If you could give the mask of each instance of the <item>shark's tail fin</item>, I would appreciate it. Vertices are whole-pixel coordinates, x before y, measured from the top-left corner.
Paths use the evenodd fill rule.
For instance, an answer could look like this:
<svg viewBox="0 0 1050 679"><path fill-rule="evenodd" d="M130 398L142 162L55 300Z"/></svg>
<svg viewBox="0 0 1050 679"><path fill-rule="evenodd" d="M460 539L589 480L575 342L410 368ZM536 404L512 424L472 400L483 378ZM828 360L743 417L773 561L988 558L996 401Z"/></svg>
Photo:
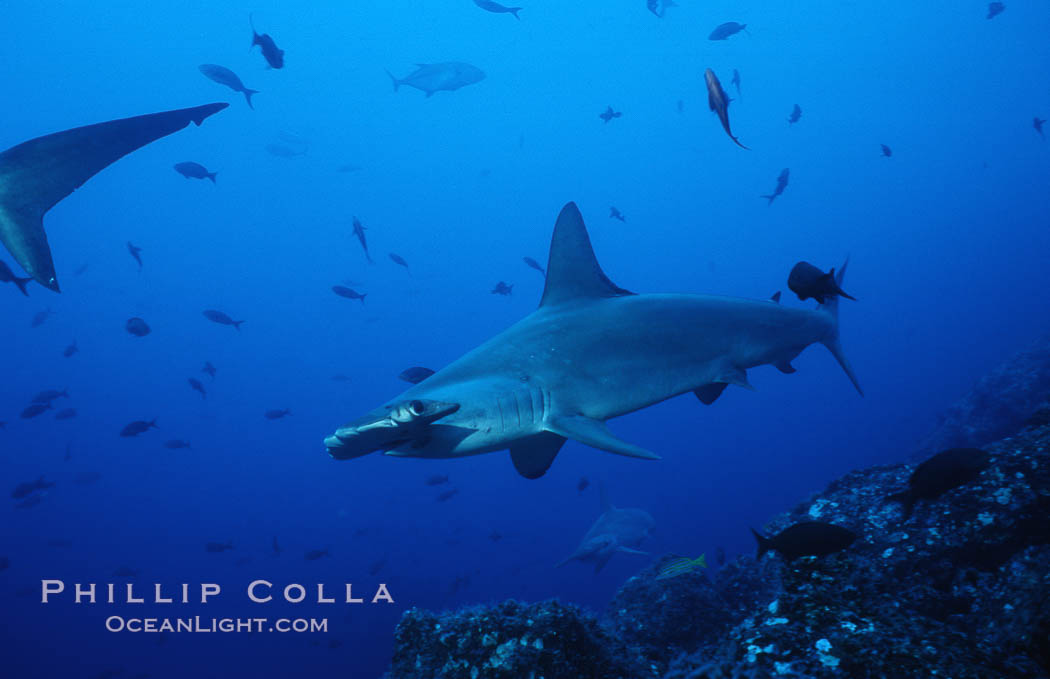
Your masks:
<svg viewBox="0 0 1050 679"><path fill-rule="evenodd" d="M399 88L402 83L399 79L394 76L389 70L384 69L386 73L391 80L393 85L393 88L395 93L399 91Z"/></svg>
<svg viewBox="0 0 1050 679"><path fill-rule="evenodd" d="M822 342L834 356L858 392L863 396L864 394L850 363L844 353L840 342L839 327L839 295L832 295L825 298L821 308L831 315L833 322L832 330L827 338ZM849 261L848 257L835 276L835 281L840 290Z"/></svg>

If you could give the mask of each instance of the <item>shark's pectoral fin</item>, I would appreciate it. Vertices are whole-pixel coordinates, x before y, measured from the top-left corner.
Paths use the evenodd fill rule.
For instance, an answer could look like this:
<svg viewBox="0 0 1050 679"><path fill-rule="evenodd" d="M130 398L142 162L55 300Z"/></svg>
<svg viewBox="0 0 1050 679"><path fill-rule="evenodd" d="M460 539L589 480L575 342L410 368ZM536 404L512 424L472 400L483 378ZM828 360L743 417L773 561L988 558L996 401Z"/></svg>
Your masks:
<svg viewBox="0 0 1050 679"><path fill-rule="evenodd" d="M798 371L790 364L790 361L783 361L778 363L774 364L777 369L781 372L785 374L792 374Z"/></svg>
<svg viewBox="0 0 1050 679"><path fill-rule="evenodd" d="M657 460L661 457L647 450L616 438L610 431L605 422L580 415L575 416L557 417L549 419L545 425L547 431L611 453L637 458Z"/></svg>
<svg viewBox="0 0 1050 679"><path fill-rule="evenodd" d="M701 402L706 405L711 405L724 391L728 384L723 382L716 382L705 385L694 390L694 393Z"/></svg>
<svg viewBox="0 0 1050 679"><path fill-rule="evenodd" d="M623 546L619 546L617 551L633 554L644 555L648 555L651 553Z"/></svg>
<svg viewBox="0 0 1050 679"><path fill-rule="evenodd" d="M615 552L615 550L609 550L599 555L595 561L595 574L599 573L604 567Z"/></svg>
<svg viewBox="0 0 1050 679"><path fill-rule="evenodd" d="M566 439L563 436L548 432L544 432L518 441L510 447L511 460L519 474L528 479L537 479L546 473Z"/></svg>
<svg viewBox="0 0 1050 679"><path fill-rule="evenodd" d="M734 368L728 370L718 379L714 382L722 382L744 388L751 391L755 391L755 388L748 382L746 371L740 368Z"/></svg>

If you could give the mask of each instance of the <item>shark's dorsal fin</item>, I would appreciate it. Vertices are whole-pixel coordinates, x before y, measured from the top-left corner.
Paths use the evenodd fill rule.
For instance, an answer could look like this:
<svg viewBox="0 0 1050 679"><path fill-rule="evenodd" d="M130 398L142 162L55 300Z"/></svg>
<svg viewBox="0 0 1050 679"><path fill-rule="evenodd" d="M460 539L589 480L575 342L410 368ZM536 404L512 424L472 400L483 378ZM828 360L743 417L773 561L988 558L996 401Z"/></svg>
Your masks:
<svg viewBox="0 0 1050 679"><path fill-rule="evenodd" d="M551 306L570 302L629 295L634 294L618 287L605 275L597 261L582 216L574 202L569 202L562 210L555 225L550 248L545 288L539 307Z"/></svg>
<svg viewBox="0 0 1050 679"><path fill-rule="evenodd" d="M51 254L42 222L43 214L100 171L120 158L160 138L182 129L192 122L200 125L205 118L227 107L224 102L202 106L139 116L76 128L32 139L0 153L0 238L20 266L40 284L54 291L59 290Z"/></svg>
<svg viewBox="0 0 1050 679"><path fill-rule="evenodd" d="M561 436L548 432L541 433L515 442L510 448L510 453L512 461L519 474L528 479L537 479L546 473L566 439Z"/></svg>

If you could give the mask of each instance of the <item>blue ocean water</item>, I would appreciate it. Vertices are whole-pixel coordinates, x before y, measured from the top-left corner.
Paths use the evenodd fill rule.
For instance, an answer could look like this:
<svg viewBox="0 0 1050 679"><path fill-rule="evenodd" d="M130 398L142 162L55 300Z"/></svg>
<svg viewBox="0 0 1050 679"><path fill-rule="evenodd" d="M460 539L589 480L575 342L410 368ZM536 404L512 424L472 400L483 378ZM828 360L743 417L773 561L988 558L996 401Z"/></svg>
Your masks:
<svg viewBox="0 0 1050 679"><path fill-rule="evenodd" d="M863 5L818 1L799 7L685 0L658 19L638 0L596 3L528 2L519 19L483 11L469 1L365 3L28 3L8 2L0 30L6 61L1 147L78 125L218 101L230 109L119 160L49 212L45 221L63 293L0 287L2 388L0 444L5 489L41 476L54 484L34 508L1 508L6 676L95 676L122 668L124 676L283 676L324 670L377 678L388 664L396 621L406 607L445 608L509 598L561 598L598 610L648 558L618 554L599 575L576 563L555 570L597 516L600 482L617 505L645 508L657 519L651 553L751 552L749 530L851 468L905 459L944 407L994 364L1049 330L1050 145L1033 128L1032 117L1050 118L1050 15L1042 3L1017 1L990 21L981 2ZM662 462L627 459L568 442L543 479L523 480L503 453L436 461L371 456L337 463L324 452L323 437L407 388L397 375L412 364L440 368L535 309L544 281L521 257L545 262L555 216L570 199L581 207L601 266L616 284L637 292L696 292L798 302L785 288L787 272L800 259L828 269L851 257L842 312L842 343L865 389L861 399L828 352L818 346L799 356L793 376L765 367L751 371L755 392L732 388L709 408L687 395L613 421L616 435L662 454ZM106 632L107 615L328 618L328 632L311 634L139 634ZM220 583L223 593L206 605L40 602L40 580L123 584L122 567L149 598L153 584ZM243 591L255 579L340 590L347 581L367 597L385 582L394 604L251 604ZM428 97L408 86L395 93L384 68L401 78L419 63L466 61L487 73L483 82ZM713 69L731 96L732 130L751 151L734 146L707 107L703 69ZM68 388L74 419L19 418L35 393ZM253 106L197 71L204 62L230 67L254 90ZM269 69L250 41L248 15L287 52L284 69ZM192 160L218 172L216 183L184 179L171 167ZM706 37L715 26L730 20L747 24L747 31L715 43ZM245 322L240 331L204 320L204 309L220 309ZM128 421L155 419L159 428L130 439L118 436ZM350 231L355 214L366 227L373 266ZM763 199L787 166L791 183L771 206ZM128 317L145 318L153 332L140 339L123 329ZM364 304L331 294L333 284L368 293ZM303 154L279 158L266 149L291 144ZM508 298L488 292L500 279L515 286ZM142 248L142 271L126 250L128 240ZM605 124L597 116L610 105L624 115ZM211 541L232 541L232 551L208 553ZM169 439L187 439L189 450L164 449ZM205 384L206 400L187 385L190 376ZM797 102L803 115L794 126L785 120ZM290 416L269 421L266 410L286 408ZM427 486L434 474L449 475L448 485ZM34 314L54 312L34 329Z"/></svg>

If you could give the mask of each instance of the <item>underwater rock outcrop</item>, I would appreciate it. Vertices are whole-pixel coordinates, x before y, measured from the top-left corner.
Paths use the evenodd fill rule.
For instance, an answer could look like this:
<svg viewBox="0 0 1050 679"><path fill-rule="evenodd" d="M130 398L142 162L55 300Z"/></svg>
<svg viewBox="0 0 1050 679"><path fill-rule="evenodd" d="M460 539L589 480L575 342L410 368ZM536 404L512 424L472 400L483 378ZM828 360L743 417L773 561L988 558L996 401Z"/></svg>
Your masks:
<svg viewBox="0 0 1050 679"><path fill-rule="evenodd" d="M961 679L1000 677L1050 678L1050 439L1050 423L1032 420L1023 431L986 447L991 463L971 482L915 505L910 517L888 497L906 488L914 465L883 466L850 473L764 527L768 536L801 521L824 521L851 529L859 537L848 549L822 558L804 557L787 561L777 554L737 558L711 576L692 571L671 579L656 580L660 559L626 582L610 604L601 622L575 608L550 601L529 606L514 602L440 615L413 610L399 624L392 677L468 677L475 679L494 677L617 677L679 679L712 679L735 677L900 677L941 676Z"/></svg>

